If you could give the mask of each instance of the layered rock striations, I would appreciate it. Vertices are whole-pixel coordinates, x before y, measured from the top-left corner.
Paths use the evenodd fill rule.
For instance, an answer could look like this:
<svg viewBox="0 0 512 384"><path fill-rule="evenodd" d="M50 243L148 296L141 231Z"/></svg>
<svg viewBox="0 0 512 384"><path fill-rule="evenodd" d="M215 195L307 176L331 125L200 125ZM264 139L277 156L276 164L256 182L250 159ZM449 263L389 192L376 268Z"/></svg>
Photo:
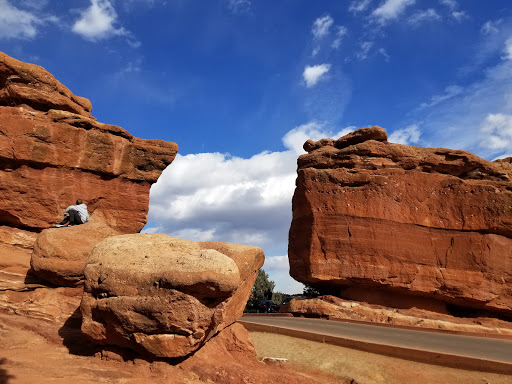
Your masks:
<svg viewBox="0 0 512 384"><path fill-rule="evenodd" d="M32 64L23 63L0 52L0 225L4 225L38 231L60 221L65 208L79 198L88 204L90 211L101 210L109 226L123 233L132 233L140 231L146 222L150 187L175 156L178 148L175 143L156 140L137 139L118 126L100 123L91 115L91 103L86 99L74 95L43 68Z"/></svg>
<svg viewBox="0 0 512 384"><path fill-rule="evenodd" d="M126 347L147 355L162 357L182 357L194 352L218 332L234 323L242 314L258 272L264 261L264 254L260 248L235 244L215 242L200 243L154 234L135 234L111 237L99 243L93 250L85 268L85 290L81 305L83 319L82 331L96 343Z"/></svg>
<svg viewBox="0 0 512 384"><path fill-rule="evenodd" d="M386 133L381 127L367 127L336 140L307 141L303 147L309 152L298 159L298 174L293 202L293 217L289 239L290 275L300 281L315 286L336 289L342 297L391 305L402 300L414 306L414 297L437 300L457 306L489 310L512 316L512 159L490 162L464 151L436 148L424 148L388 143Z"/></svg>

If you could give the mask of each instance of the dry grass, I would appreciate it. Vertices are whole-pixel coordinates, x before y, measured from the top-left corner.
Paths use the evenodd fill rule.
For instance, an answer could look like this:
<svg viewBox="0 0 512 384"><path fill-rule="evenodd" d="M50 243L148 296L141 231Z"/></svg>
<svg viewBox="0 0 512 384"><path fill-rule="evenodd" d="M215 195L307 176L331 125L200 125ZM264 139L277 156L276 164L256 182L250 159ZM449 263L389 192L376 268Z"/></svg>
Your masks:
<svg viewBox="0 0 512 384"><path fill-rule="evenodd" d="M414 362L350 349L276 334L254 332L250 332L256 348L259 358L268 357L287 358L290 364L312 371L318 370L344 378L354 379L358 384L424 384L512 384L512 375L505 375L463 370Z"/></svg>

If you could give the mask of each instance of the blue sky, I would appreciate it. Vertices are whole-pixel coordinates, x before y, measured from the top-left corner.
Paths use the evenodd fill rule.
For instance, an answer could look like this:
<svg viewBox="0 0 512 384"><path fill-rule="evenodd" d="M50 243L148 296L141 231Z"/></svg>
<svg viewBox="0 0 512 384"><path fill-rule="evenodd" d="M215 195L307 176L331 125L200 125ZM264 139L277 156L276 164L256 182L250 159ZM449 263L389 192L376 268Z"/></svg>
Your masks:
<svg viewBox="0 0 512 384"><path fill-rule="evenodd" d="M18 59L43 66L76 94L92 100L94 116L101 122L120 125L139 138L171 140L180 144L179 156L152 188L147 230L197 240L221 240L262 246L267 256L265 267L281 291L301 291L300 286L287 277L287 240L297 157L306 138L337 137L362 126L379 125L387 129L391 141L405 144L469 150L490 160L512 154L512 3L508 0L369 0L339 1L281 0L0 0L0 50Z"/></svg>

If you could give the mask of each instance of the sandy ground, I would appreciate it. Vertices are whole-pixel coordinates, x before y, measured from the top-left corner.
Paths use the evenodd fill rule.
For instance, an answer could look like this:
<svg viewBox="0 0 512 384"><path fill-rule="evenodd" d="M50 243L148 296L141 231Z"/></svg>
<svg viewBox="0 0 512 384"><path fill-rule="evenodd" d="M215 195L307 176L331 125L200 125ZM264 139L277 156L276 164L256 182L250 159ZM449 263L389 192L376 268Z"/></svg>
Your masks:
<svg viewBox="0 0 512 384"><path fill-rule="evenodd" d="M285 358L290 361L285 364L295 365L311 371L319 370L323 372L339 376L341 379L352 378L359 384L459 384L512 384L512 375L505 375L463 370L426 364L389 357L327 344L304 340L282 335L256 332L250 332L256 348L259 358L269 357L278 358Z"/></svg>

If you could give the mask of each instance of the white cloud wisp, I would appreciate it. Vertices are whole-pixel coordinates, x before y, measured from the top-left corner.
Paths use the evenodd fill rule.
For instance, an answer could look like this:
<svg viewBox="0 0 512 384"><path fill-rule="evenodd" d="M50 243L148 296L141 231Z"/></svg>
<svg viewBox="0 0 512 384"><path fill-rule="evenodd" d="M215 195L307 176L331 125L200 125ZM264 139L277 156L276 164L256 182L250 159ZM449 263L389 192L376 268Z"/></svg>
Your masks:
<svg viewBox="0 0 512 384"><path fill-rule="evenodd" d="M379 24L386 24L386 23L396 19L404 12L406 8L414 4L416 0L387 0L371 13L373 17Z"/></svg>
<svg viewBox="0 0 512 384"><path fill-rule="evenodd" d="M327 15L316 19L313 24L312 31L314 38L319 39L323 38L324 37L329 34L330 28L333 24L334 21L330 15Z"/></svg>

